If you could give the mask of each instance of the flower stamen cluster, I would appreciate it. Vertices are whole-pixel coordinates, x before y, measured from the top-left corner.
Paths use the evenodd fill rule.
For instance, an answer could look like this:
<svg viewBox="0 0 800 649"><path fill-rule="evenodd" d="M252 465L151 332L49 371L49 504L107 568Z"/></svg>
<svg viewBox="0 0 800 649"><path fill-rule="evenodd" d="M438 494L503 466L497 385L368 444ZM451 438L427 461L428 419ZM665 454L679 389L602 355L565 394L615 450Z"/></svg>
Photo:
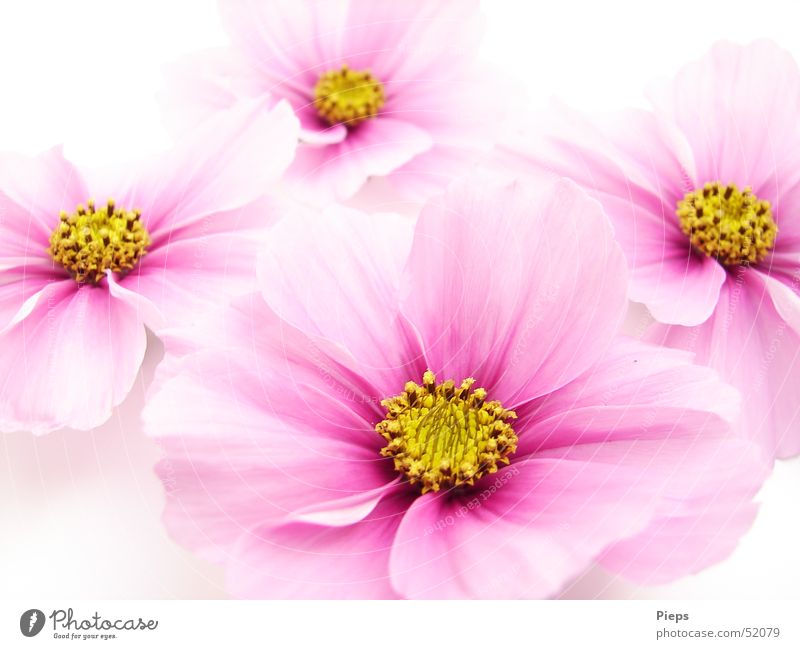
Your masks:
<svg viewBox="0 0 800 649"><path fill-rule="evenodd" d="M48 251L52 258L66 269L78 283L96 284L104 277L107 270L124 275L132 270L145 254L150 242L148 233L141 221L139 210L130 211L117 208L113 200L109 200L105 206L96 209L94 201L89 200L86 207L79 205L74 213L61 212L59 222L51 236Z"/></svg>
<svg viewBox="0 0 800 649"><path fill-rule="evenodd" d="M314 105L320 117L330 125L342 124L351 127L376 116L385 103L383 84L368 71L354 71L344 64L341 69L329 71L321 76L314 89Z"/></svg>
<svg viewBox="0 0 800 649"><path fill-rule="evenodd" d="M473 389L474 379L468 378L457 387L452 379L437 384L434 374L429 370L424 373L422 386L410 380L401 394L381 402L387 410L386 418L375 427L388 443L381 451L381 456L394 458L394 468L405 476L411 484L420 484L423 492L438 491L443 487L455 487L474 484L484 474L497 472L499 465L508 465L510 455L516 451L518 439L508 420L516 419L516 413L506 409L497 401L486 401L486 391L482 388Z"/></svg>
<svg viewBox="0 0 800 649"><path fill-rule="evenodd" d="M705 183L703 188L686 194L678 204L676 213L682 230L690 239L695 248L726 266L748 265L760 262L774 246L777 230L768 201L758 199L748 186L741 192L734 183L723 186L720 182Z"/></svg>

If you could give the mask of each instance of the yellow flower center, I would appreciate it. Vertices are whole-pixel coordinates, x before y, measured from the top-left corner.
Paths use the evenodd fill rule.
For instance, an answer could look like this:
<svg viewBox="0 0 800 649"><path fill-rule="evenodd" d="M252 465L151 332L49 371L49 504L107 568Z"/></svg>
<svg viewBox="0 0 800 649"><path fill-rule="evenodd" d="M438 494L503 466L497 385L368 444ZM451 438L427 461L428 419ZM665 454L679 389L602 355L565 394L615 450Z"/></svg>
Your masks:
<svg viewBox="0 0 800 649"><path fill-rule="evenodd" d="M374 118L383 106L385 102L383 85L368 71L354 71L343 65L341 69L327 72L320 77L314 89L314 105L322 119L331 125L342 124L352 127L367 119Z"/></svg>
<svg viewBox="0 0 800 649"><path fill-rule="evenodd" d="M98 210L90 199L86 207L79 205L74 213L61 212L59 221L50 238L49 254L70 273L77 282L96 284L104 277L106 270L124 274L132 270L146 252L150 239L147 231L141 222L139 210L129 211L117 208L112 200Z"/></svg>
<svg viewBox="0 0 800 649"><path fill-rule="evenodd" d="M778 229L773 219L769 201L757 199L748 186L741 192L734 183L724 186L718 182L704 184L703 188L686 194L678 204L676 213L682 230L690 239L695 248L726 266L746 265L760 262L773 247Z"/></svg>
<svg viewBox="0 0 800 649"><path fill-rule="evenodd" d="M497 401L486 401L486 391L482 388L473 389L474 379L468 377L458 388L452 379L437 384L434 374L429 370L424 373L422 385L409 380L403 392L381 402L387 411L385 419L375 426L388 444L381 450L381 456L394 458L394 468L406 476L411 484L421 484L422 493L463 485L472 485L485 474L495 473L501 464L508 464L510 455L516 451L518 439L508 420L516 419L516 413L506 409Z"/></svg>

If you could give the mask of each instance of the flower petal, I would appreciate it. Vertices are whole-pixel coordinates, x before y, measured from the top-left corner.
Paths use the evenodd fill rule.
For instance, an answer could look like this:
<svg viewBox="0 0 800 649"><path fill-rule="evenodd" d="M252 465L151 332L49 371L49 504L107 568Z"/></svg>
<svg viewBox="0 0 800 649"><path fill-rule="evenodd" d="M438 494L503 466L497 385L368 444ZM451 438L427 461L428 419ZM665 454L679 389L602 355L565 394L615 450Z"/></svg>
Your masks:
<svg viewBox="0 0 800 649"><path fill-rule="evenodd" d="M619 466L614 462L573 461L565 459L534 458L507 467L461 496L430 494L417 498L401 522L391 554L392 585L407 598L540 598L556 595L567 581L587 568L595 557L611 542L643 529L650 519L653 507L649 495L639 488L643 480L643 471Z"/></svg>
<svg viewBox="0 0 800 649"><path fill-rule="evenodd" d="M266 301L281 317L310 335L317 336L341 345L359 362L358 371L378 388L380 398L400 392L407 381L425 371L418 343L403 325L398 313L400 274L407 259L414 225L409 219L393 214L366 214L342 207L330 207L322 213L299 208L287 216L273 228L259 264L260 284Z"/></svg>
<svg viewBox="0 0 800 649"><path fill-rule="evenodd" d="M663 322L691 325L702 323L713 311L725 273L713 260L693 252L687 237L681 232L675 212L678 202L695 184L679 157L681 149L679 138L651 114L638 110L595 116L591 121L564 106L557 106L543 128L547 136L510 143L503 161L511 173L525 174L549 172L573 178L602 204L615 227L615 234L626 256L630 269L630 298L647 305L654 317Z"/></svg>
<svg viewBox="0 0 800 649"><path fill-rule="evenodd" d="M242 298L182 337L197 349L159 367L152 395L144 411L145 431L159 440L167 455L160 472L169 492L165 521L172 535L181 542L217 560L224 557L242 531L266 522L284 521L295 516L340 521L369 512L368 501L382 497L381 490L397 478L379 452L384 440L372 429L378 414L375 398L363 391L363 383L343 363L349 359L322 340L314 340L275 317L258 295ZM359 506L342 502L362 499Z"/></svg>
<svg viewBox="0 0 800 649"><path fill-rule="evenodd" d="M29 315L1 334L0 376L5 377L0 384L0 430L26 429L40 435L62 427L89 429L99 425L109 418L113 408L121 403L133 385L146 349L146 333L137 311L126 303L116 299L103 287L86 286L81 288L71 279L53 283L44 288L45 295L38 301Z"/></svg>
<svg viewBox="0 0 800 649"><path fill-rule="evenodd" d="M213 218L190 224L172 231L169 240L147 254L136 270L121 280L121 285L144 296L156 306L162 317L161 327L148 323L155 332L164 326L173 327L188 323L234 298L256 290L256 263L258 252L268 233L267 226L280 218L284 208L283 202L270 196L266 196L235 211L216 213Z"/></svg>
<svg viewBox="0 0 800 649"><path fill-rule="evenodd" d="M694 328L654 325L648 333L648 339L657 343L688 350L696 354L696 360L717 370L723 378L741 391L743 408L738 428L743 436L757 441L762 445L767 456L786 457L800 453L800 436L797 432L800 419L800 336L777 312L761 275L753 269L740 269L739 275L731 275L721 290L719 304L713 316L704 324Z"/></svg>
<svg viewBox="0 0 800 649"><path fill-rule="evenodd" d="M229 110L215 115L178 142L169 153L125 172L114 170L114 178L97 176L92 183L95 191L102 191L129 209L141 209L143 221L150 233L154 250L168 240L173 231L221 213L232 212L259 199L281 175L293 158L300 126L287 104L282 103L267 111L265 100L243 100Z"/></svg>
<svg viewBox="0 0 800 649"><path fill-rule="evenodd" d="M560 181L541 189L519 184L501 187L484 182L458 183L426 207L420 217L407 267L407 285L402 309L421 334L430 368L447 379L473 377L494 397L509 407L549 392L572 380L602 355L621 322L626 303L626 271L622 252L614 241L611 228L599 205L569 181Z"/></svg>
<svg viewBox="0 0 800 649"><path fill-rule="evenodd" d="M691 326L705 322L711 315L717 305L720 289L727 277L726 272L716 260L692 251L687 240L681 248L676 246L662 251L663 257L648 263L640 263L632 274L630 298L646 305L655 319L661 322ZM652 249L648 252L648 244L639 245L639 250L644 252L639 256L657 258L652 241L649 245Z"/></svg>
<svg viewBox="0 0 800 649"><path fill-rule="evenodd" d="M345 527L328 527L305 523L292 523L277 527L261 527L243 535L228 566L227 583L229 591L236 596L250 598L380 599L397 597L389 582L389 553L398 525L408 504L408 498L402 494L384 499L364 520Z"/></svg>
<svg viewBox="0 0 800 649"><path fill-rule="evenodd" d="M0 336L7 326L11 326L12 321L18 321L27 316L32 308L31 300L38 301L37 295L41 298L43 289L54 280L49 271L42 272L37 268L33 270L23 265L22 272L16 269L0 269L3 274L0 278Z"/></svg>
<svg viewBox="0 0 800 649"><path fill-rule="evenodd" d="M800 132L797 127L796 114L800 99L800 71L792 56L768 40L760 40L744 46L723 42L717 43L705 57L684 67L671 83L654 86L649 94L659 116L677 125L684 134L694 154L698 187L706 182L718 181L752 187L756 195L763 195L763 185L769 184L776 168L783 168L782 160L788 157L796 161Z"/></svg>
<svg viewBox="0 0 800 649"><path fill-rule="evenodd" d="M31 242L35 244L35 250L44 256L52 231L58 223L60 211L73 212L78 205L84 203L90 198L82 177L76 168L63 157L61 147L56 147L34 157L29 157L13 153L3 153L0 157L0 194L16 206L8 218L0 218L0 232L13 232L20 243ZM30 251L29 243L15 247L16 253L9 254L5 247L9 241L1 241L0 246L0 257Z"/></svg>
<svg viewBox="0 0 800 649"><path fill-rule="evenodd" d="M369 177L387 175L419 154L429 150L433 144L429 134L410 122L389 117L379 116L361 124L339 143L328 146L301 146L286 177L312 199L322 200L332 198L345 199L355 194Z"/></svg>
<svg viewBox="0 0 800 649"><path fill-rule="evenodd" d="M519 409L520 442L516 453L518 457L551 448L627 440L692 437L702 434L726 435L727 423L734 421L740 413L740 397L735 389L720 381L716 372L704 366L691 364L691 354L673 349L665 349L620 336L605 356L588 371L562 388Z"/></svg>

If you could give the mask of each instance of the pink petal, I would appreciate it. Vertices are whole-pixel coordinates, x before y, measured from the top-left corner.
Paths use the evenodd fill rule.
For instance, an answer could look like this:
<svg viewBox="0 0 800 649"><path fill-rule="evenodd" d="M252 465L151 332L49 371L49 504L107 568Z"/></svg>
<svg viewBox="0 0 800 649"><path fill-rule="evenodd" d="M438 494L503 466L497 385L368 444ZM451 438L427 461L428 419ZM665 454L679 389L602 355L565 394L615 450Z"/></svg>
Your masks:
<svg viewBox="0 0 800 649"><path fill-rule="evenodd" d="M735 420L739 413L740 401L738 391L719 381L717 373L706 367L691 364L691 353L667 349L620 337L603 357L589 370L567 385L519 410L520 421L516 428L521 431L517 457L538 452L544 449L627 440L693 437L704 434L726 435L727 423Z"/></svg>
<svg viewBox="0 0 800 649"><path fill-rule="evenodd" d="M53 263L47 251L50 244L49 239L59 219L58 214L50 215L46 222L38 221L29 208L19 206L7 196L0 193L0 259L0 271L9 271L23 273L27 267L34 266L38 267L48 265L52 271Z"/></svg>
<svg viewBox="0 0 800 649"><path fill-rule="evenodd" d="M555 104L548 113L540 116L541 123L530 136L521 138L516 134L511 135L505 149L517 157L506 159L512 170L521 173L539 173L543 170L573 179L604 204L617 229L637 230L648 225L646 221L658 224L667 236L679 234L678 222L674 215L677 203L696 184L676 152L675 134L648 112L640 110L628 110L588 117L562 104ZM635 251L626 249L629 254Z"/></svg>
<svg viewBox="0 0 800 649"><path fill-rule="evenodd" d="M132 386L145 352L147 334L133 307L112 297L105 288L88 286L81 288L71 279L49 284L29 315L0 334L3 351L0 362L0 426L2 430L30 430L38 435L66 426L79 429L89 429L99 425L109 418L113 408L122 402Z"/></svg>
<svg viewBox="0 0 800 649"><path fill-rule="evenodd" d="M346 126L342 124L338 124L334 126L326 127L319 125L315 128L313 127L314 123L311 116L306 116L307 121L312 123L309 127L301 129L300 136L300 141L305 144L311 145L322 146L341 143L348 135L348 130ZM301 124L306 123L301 115ZM317 117L316 121L319 121Z"/></svg>
<svg viewBox="0 0 800 649"><path fill-rule="evenodd" d="M796 270L800 256L800 221L797 217L798 209L800 205L800 159L791 159L775 165L774 174L767 187L761 189L762 194L756 194L771 202L772 214L778 228L778 232L772 257L765 260L762 264L767 265L774 261L780 263L789 262ZM800 149L795 151L800 158Z"/></svg>
<svg viewBox="0 0 800 649"><path fill-rule="evenodd" d="M252 530L242 537L227 570L227 582L229 590L238 597L253 598L383 599L397 597L389 582L389 552L399 523L408 504L408 498L402 495L384 499L364 520L345 527L327 527L304 523L293 523L277 527L263 527Z"/></svg>
<svg viewBox="0 0 800 649"><path fill-rule="evenodd" d="M342 21L335 16L343 14L344 5L330 2L300 3L284 0L266 3L255 3L248 0L218 0L223 24L231 39L256 68L268 79L269 87L282 83L298 89L312 89L320 72L313 72L316 65L327 65L319 50L322 34L335 32Z"/></svg>
<svg viewBox="0 0 800 649"><path fill-rule="evenodd" d="M0 257L21 253L46 255L49 238L59 219L59 213L63 210L71 213L80 204L85 204L89 196L82 178L76 168L63 157L61 147L55 147L35 157L28 157L7 152L0 156L0 195L4 195L2 201L6 208L11 207L11 211L0 222L0 233L11 232L16 244L12 250L6 247L11 242L7 239L0 244Z"/></svg>
<svg viewBox="0 0 800 649"><path fill-rule="evenodd" d="M571 447L543 452L545 456L612 464L620 472L630 471L639 472L634 488L638 495L648 499L653 515L646 529L626 539L624 535L601 556L601 564L625 577L641 583L663 582L691 574L726 557L749 527L755 511L752 500L770 471L770 465L760 456L756 444L711 430L698 428L693 437L684 431L675 436L595 444L579 444ZM679 561L687 555L693 555L690 561Z"/></svg>
<svg viewBox="0 0 800 649"><path fill-rule="evenodd" d="M110 270L106 270L106 282L111 296L123 302L133 309L137 316L137 319L142 322L153 331L157 331L164 327L164 318L162 313L154 303L145 296L140 293L132 291L120 284L118 280Z"/></svg>
<svg viewBox="0 0 800 649"><path fill-rule="evenodd" d="M636 110L594 117L592 121L563 106L557 106L543 130L548 136L510 145L504 164L514 173L540 173L544 170L574 179L602 204L615 226L615 233L630 266L630 298L647 305L654 317L663 322L692 325L702 323L713 311L725 273L720 266L704 256L693 253L687 237L681 232L675 212L678 202L695 184L679 158L680 147L674 134L649 113Z"/></svg>
<svg viewBox="0 0 800 649"><path fill-rule="evenodd" d="M216 559L223 558L243 530L262 523L303 517L340 523L368 513L397 476L378 454L384 440L372 429L378 415L376 396L364 391L364 383L342 364L347 358L323 341L311 339L277 318L258 296L240 300L185 336L200 350L158 369L155 390L144 411L145 431L158 438L168 457L161 467L162 480L178 486L171 490L165 520L172 535L182 543Z"/></svg>
<svg viewBox="0 0 800 649"><path fill-rule="evenodd" d="M398 313L400 275L407 259L413 233L413 223L404 217L388 214L366 214L341 207L330 207L322 213L298 208L272 229L259 265L259 279L265 299L281 317L312 336L318 336L341 345L359 362L358 372L369 379L379 390L380 398L399 392L409 379L425 371L418 344L403 325Z"/></svg>
<svg viewBox="0 0 800 649"><path fill-rule="evenodd" d="M111 180L98 178L93 185L96 191L105 193L129 209L141 209L143 221L150 233L154 249L168 239L172 231L203 220L222 212L231 212L260 198L272 183L277 180L293 158L299 127L287 104L283 103L268 111L262 100L243 100L232 109L218 114L183 138L166 156L148 162L144 169L130 171Z"/></svg>
<svg viewBox="0 0 800 649"><path fill-rule="evenodd" d="M312 200L320 200L333 197L343 199L354 195L369 177L387 175L419 154L431 149L432 143L430 136L423 130L407 121L381 116L364 122L350 132L341 143L324 147L302 146L298 149L297 156L288 173L288 178Z"/></svg>
<svg viewBox="0 0 800 649"><path fill-rule="evenodd" d="M427 494L417 499L401 522L391 555L392 583L398 592L409 598L538 598L556 595L567 581L588 567L594 558L611 542L641 530L647 525L654 507L648 494L640 489L645 473L642 468L620 466L613 459L608 462L544 458L524 461L507 467L494 476L484 479L472 490L461 496Z"/></svg>
<svg viewBox="0 0 800 649"><path fill-rule="evenodd" d="M390 486L400 485L401 481L400 475L388 485L382 485L374 489L362 492L324 503L318 503L305 507L300 508L288 516L289 521L307 523L325 526L345 526L354 524L362 520L371 513L382 499L387 495Z"/></svg>
<svg viewBox="0 0 800 649"><path fill-rule="evenodd" d="M161 325L149 324L154 331L159 331L164 325L172 327L187 323L236 297L256 290L256 263L257 255L267 233L266 226L278 219L282 213L283 202L267 197L239 209L215 214L214 218L194 223L172 231L168 240L145 256L135 271L120 281L121 286L144 296L155 305L161 316Z"/></svg>
<svg viewBox="0 0 800 649"><path fill-rule="evenodd" d="M516 183L502 188L485 182L461 183L452 186L444 197L429 204L420 217L406 271L408 278L403 310L420 332L431 369L442 377L458 380L472 376L494 397L509 407L548 392L572 380L601 356L620 324L626 304L626 273L624 259L599 205L567 180L541 188Z"/></svg>
<svg viewBox="0 0 800 649"><path fill-rule="evenodd" d="M796 106L800 104L800 72L792 56L769 41L761 40L745 46L723 42L717 43L704 58L685 67L670 84L654 87L650 96L659 115L678 125L693 150L698 184L715 180L752 187L757 196L786 156L796 156L799 134L796 127Z"/></svg>
<svg viewBox="0 0 800 649"><path fill-rule="evenodd" d="M22 266L18 268L6 269L0 268L1 273L0 280L0 333L14 318L21 319L28 314L21 315L20 311L29 300L41 292L50 283L54 281L51 272L45 271L35 267L32 269L26 266Z"/></svg>
<svg viewBox="0 0 800 649"><path fill-rule="evenodd" d="M397 3L377 5L369 0L357 0L351 3L349 24L358 24L360 29L356 30L356 38L367 40L358 47L355 42L342 55L349 59L353 50L367 54L363 64L374 69L379 78L389 81L389 96L405 93L408 85L427 84L441 87L471 64L480 45L485 25L477 0L446 0L434 3L419 0ZM448 61L448 65L442 65L441 61Z"/></svg>
<svg viewBox="0 0 800 649"><path fill-rule="evenodd" d="M800 413L800 337L777 312L760 274L752 269L741 269L738 276L731 275L722 288L718 306L713 316L704 324L694 328L655 326L647 333L650 340L673 347L686 349L696 354L696 360L717 370L723 378L741 391L743 400L743 411L738 427L742 435L760 443L768 457L777 454L780 458L800 453L800 437L797 433Z"/></svg>
<svg viewBox="0 0 800 649"><path fill-rule="evenodd" d="M632 300L644 303L655 319L661 322L692 326L706 321L717 306L720 289L727 277L726 271L716 260L692 251L688 239L679 247L661 249L662 256L659 260L655 242L642 243L638 247L640 257L650 257L652 261L638 264L632 273L630 296Z"/></svg>
<svg viewBox="0 0 800 649"><path fill-rule="evenodd" d="M426 200L440 193L452 182L472 174L485 152L481 148L465 145L460 146L436 145L428 151L417 156L394 171L390 177L391 184L405 197L411 200Z"/></svg>
<svg viewBox="0 0 800 649"><path fill-rule="evenodd" d="M694 574L725 559L732 553L745 531L750 528L757 512L758 506L750 500L749 495L740 502L727 503L710 500L700 517L681 516L656 520L646 531L631 538L614 544L601 556L600 563L605 569L632 581L645 584L664 583L683 576Z"/></svg>
<svg viewBox="0 0 800 649"><path fill-rule="evenodd" d="M781 318L787 322L796 333L800 333L800 264L795 269L791 278L781 269L771 275L766 273L766 269L760 273L763 282L772 300L774 307Z"/></svg>
<svg viewBox="0 0 800 649"><path fill-rule="evenodd" d="M301 3L280 0L268 3L252 3L245 0L221 0L220 7L224 24L232 40L249 58L255 67L277 87L283 85L310 92L321 74L347 63L351 68L372 70L381 81L428 76L439 67L457 67L461 61L472 57L481 32L481 21L477 11L477 2L457 0L433 3L416 0L400 3L375 3L368 0L352 0L348 2L330 2L323 0ZM446 60L449 66L439 65Z"/></svg>

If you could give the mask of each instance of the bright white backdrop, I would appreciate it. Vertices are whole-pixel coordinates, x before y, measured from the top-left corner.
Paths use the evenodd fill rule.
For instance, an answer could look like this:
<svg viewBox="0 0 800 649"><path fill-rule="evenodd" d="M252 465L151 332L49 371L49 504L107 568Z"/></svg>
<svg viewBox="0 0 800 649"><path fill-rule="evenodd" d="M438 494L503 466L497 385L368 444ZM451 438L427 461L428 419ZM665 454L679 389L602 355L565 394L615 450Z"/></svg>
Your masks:
<svg viewBox="0 0 800 649"><path fill-rule="evenodd" d="M150 468L158 454L154 444L143 438L138 421L144 390L160 353L154 343L134 392L106 425L90 433L63 431L37 440L25 434L0 435L0 598L77 598L224 597L221 570L193 558L169 540L160 525L161 488ZM64 142L67 155L80 164L98 165L144 156L169 145L154 96L161 83L160 65L187 52L225 43L213 0L1 0L0 5L0 148L31 153ZM757 37L771 37L800 59L797 29L800 7L793 2L671 3L563 1L542 3L513 0L483 0L489 24L482 57L501 66L527 90L532 108L544 106L553 95L585 110L644 105L641 89L654 77L671 75L685 62L703 54L720 37L745 42ZM586 574L564 594L571 597L800 598L800 460L779 463L760 496L762 507L758 522L728 561L699 575L656 589L642 589L612 579L596 570Z"/></svg>

